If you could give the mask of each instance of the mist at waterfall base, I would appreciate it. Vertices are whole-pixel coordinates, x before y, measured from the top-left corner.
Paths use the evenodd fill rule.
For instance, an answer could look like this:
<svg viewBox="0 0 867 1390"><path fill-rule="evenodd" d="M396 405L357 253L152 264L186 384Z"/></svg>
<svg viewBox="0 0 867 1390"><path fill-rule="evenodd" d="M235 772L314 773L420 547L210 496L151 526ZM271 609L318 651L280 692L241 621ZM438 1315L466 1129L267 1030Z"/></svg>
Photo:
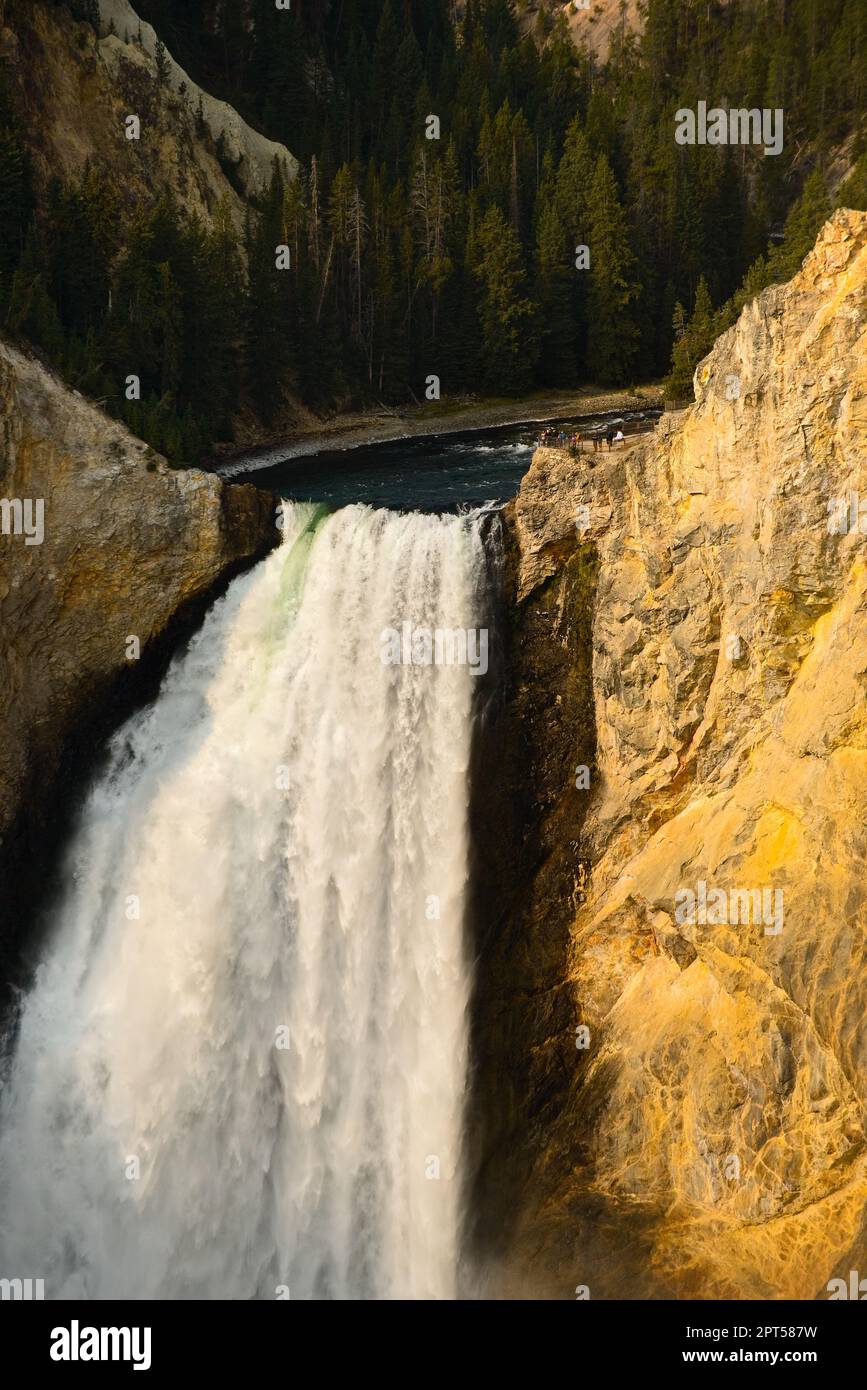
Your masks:
<svg viewBox="0 0 867 1390"><path fill-rule="evenodd" d="M0 1274L44 1278L47 1299L451 1298L456 1295L461 1217L461 1155L470 978L463 937L467 860L467 802L474 679L471 667L382 664L381 632L402 625L473 629L484 588L485 552L475 517L285 505L283 546L231 586L167 674L159 696L113 736L108 761L81 810L33 987L22 1003L0 1111Z"/></svg>

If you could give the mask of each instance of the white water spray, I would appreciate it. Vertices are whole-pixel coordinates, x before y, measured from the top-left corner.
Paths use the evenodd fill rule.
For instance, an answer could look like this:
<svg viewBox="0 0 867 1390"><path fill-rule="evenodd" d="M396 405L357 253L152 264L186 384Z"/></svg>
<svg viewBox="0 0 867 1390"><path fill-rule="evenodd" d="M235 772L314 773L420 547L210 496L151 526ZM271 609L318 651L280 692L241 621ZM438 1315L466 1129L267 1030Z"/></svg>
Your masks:
<svg viewBox="0 0 867 1390"><path fill-rule="evenodd" d="M353 506L324 519L309 506L287 505L284 545L256 570L234 582L166 679L158 700L114 736L109 768L89 797L68 857L66 889L32 990L25 1002L0 1119L0 1276L44 1278L47 1298L436 1298L454 1297L460 1214L460 1148L465 1088L468 973L463 946L472 678L469 667L382 665L379 634L408 620L416 626L470 628L475 624L484 553L475 523L467 518L390 514Z"/></svg>

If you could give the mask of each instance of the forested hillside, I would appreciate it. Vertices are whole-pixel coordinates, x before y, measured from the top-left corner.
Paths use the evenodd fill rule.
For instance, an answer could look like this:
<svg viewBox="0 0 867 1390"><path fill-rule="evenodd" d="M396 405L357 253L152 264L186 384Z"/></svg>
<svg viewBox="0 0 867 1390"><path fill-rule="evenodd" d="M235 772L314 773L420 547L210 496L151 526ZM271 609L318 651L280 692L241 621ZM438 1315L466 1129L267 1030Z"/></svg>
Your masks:
<svg viewBox="0 0 867 1390"><path fill-rule="evenodd" d="M177 459L193 457L229 431L242 399L267 423L288 392L317 407L422 398L428 377L438 376L442 392L509 392L594 381L607 386L663 376L675 358L670 391L686 392L693 365L745 295L794 269L835 200L866 207L863 106L867 95L867 6L863 0L649 0L643 34L615 44L604 68L576 50L562 19L520 36L519 13L510 0L468 0L457 23L449 0L293 0L287 11L268 0L142 0L138 9L193 78L298 157L300 176L287 184L276 170L266 197L247 201L246 225L238 235L227 218L208 227L189 221L166 196L120 219L112 214L115 193L95 166L77 183L57 179L46 196L34 196L28 170L28 135L16 119L15 93L6 91L0 118L0 322L39 344L71 377ZM761 147L677 145L674 112L698 103L783 109L786 135L782 154L766 157ZM124 400L123 375L138 352L144 399ZM68 23L95 20L94 4L76 0ZM9 25L29 0L8 0ZM847 184L837 188L837 172L855 166ZM289 248L278 270L275 249Z"/></svg>

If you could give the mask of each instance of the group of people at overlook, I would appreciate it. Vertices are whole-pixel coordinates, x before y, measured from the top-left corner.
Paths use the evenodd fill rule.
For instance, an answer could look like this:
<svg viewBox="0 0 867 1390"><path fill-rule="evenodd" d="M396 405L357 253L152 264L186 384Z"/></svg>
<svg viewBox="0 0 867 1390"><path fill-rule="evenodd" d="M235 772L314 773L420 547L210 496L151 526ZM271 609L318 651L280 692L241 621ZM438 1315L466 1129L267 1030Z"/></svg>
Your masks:
<svg viewBox="0 0 867 1390"><path fill-rule="evenodd" d="M594 453L602 449L604 443L610 452L613 445L620 446L625 438L621 429L616 429L610 423L605 430L592 430L568 432L551 427L544 429L539 440L539 446L565 449L574 456L584 451L585 442L591 446Z"/></svg>

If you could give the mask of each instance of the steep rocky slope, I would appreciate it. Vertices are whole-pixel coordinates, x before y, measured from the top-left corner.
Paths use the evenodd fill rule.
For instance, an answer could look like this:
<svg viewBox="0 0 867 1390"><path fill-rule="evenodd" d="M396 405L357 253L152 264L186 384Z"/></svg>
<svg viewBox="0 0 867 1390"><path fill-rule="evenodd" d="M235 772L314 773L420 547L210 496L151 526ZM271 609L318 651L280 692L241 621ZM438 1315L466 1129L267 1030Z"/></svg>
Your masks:
<svg viewBox="0 0 867 1390"><path fill-rule="evenodd" d="M0 0L0 61L21 117L37 180L46 185L52 176L75 177L91 162L121 190L128 212L170 191L188 213L200 216L209 226L221 202L227 206L237 227L244 225L245 195L256 194L268 183L275 158L291 176L298 166L288 149L251 129L231 107L201 91L167 54L165 81L158 81L154 54L157 36L124 0L103 0L101 38L87 23L72 21L68 11L33 0ZM130 114L140 119L140 138L127 140L125 121Z"/></svg>
<svg viewBox="0 0 867 1390"><path fill-rule="evenodd" d="M623 453L577 463L555 451L539 450L507 520L507 554L517 607L513 688L488 741L530 709L536 737L517 766L502 772L491 758L481 801L513 817L531 869L529 889L496 878L497 842L487 844L488 930L481 940L477 1031L495 1042L480 1053L477 1098L486 1279L497 1292L571 1297L584 1284L592 1296L826 1297L829 1277L867 1266L867 1149L865 1145L867 969L865 888L867 773L867 567L857 505L867 494L867 215L841 210L828 222L796 278L752 302L696 371L696 404ZM575 787L577 764L590 765L589 789Z"/></svg>
<svg viewBox="0 0 867 1390"><path fill-rule="evenodd" d="M180 98L179 107L195 118L199 113L213 141L220 143L222 153L232 170L232 176L250 196L261 193L267 188L275 159L282 167L285 175L293 177L297 169L297 161L282 144L270 140L249 126L232 106L216 98L196 84L163 45L164 88ZM128 0L99 0L100 20L99 54L111 73L121 77L126 64L138 64L156 80L158 35L151 25L142 20Z"/></svg>
<svg viewBox="0 0 867 1390"><path fill-rule="evenodd" d="M606 61L614 37L624 37L641 31L643 27L643 18L638 0L589 0L586 4L579 0L568 0L567 4L558 4L557 8L564 14L572 38L577 47L585 49L600 61Z"/></svg>
<svg viewBox="0 0 867 1390"><path fill-rule="evenodd" d="M91 753L94 735L142 689L164 659L169 646L230 575L268 550L278 539L273 498L248 485L229 485L202 471L175 471L124 428L63 385L38 362L0 340L0 494L3 526L0 535L0 862L5 924L0 951L7 945L30 886L25 876L32 846L41 844L64 798L64 780L78 771Z"/></svg>

